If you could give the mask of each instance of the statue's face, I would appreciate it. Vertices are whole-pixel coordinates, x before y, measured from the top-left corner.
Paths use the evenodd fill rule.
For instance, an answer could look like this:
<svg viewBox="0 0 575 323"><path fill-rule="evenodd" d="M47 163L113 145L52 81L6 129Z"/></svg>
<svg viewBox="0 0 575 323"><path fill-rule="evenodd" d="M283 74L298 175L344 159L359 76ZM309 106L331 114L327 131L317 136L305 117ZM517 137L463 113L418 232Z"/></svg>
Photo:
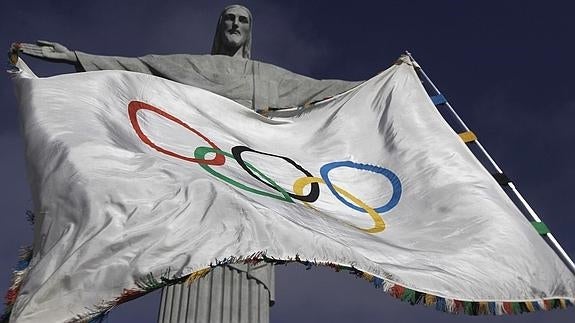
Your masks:
<svg viewBox="0 0 575 323"><path fill-rule="evenodd" d="M227 47L235 47L235 48L243 46L247 40L250 30L249 12L242 8L233 7L226 10L223 14L222 24L223 30L223 38L222 40Z"/></svg>

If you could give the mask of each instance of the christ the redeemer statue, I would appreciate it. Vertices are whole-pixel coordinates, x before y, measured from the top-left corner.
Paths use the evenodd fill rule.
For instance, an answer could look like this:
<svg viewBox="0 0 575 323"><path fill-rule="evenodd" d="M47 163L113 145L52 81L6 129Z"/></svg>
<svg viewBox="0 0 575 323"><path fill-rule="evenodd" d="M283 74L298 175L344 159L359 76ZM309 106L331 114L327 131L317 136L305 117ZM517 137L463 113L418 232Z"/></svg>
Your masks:
<svg viewBox="0 0 575 323"><path fill-rule="evenodd" d="M334 80L317 80L293 73L273 65L251 60L252 26L252 15L246 7L233 5L225 8L219 18L211 55L149 55L137 58L98 56L70 50L59 43L40 41L35 44L22 43L18 46L23 53L53 62L62 62L75 65L78 71L111 70L125 70L150 74L208 90L233 100L258 112L264 112L270 108L277 109L300 106L341 93L355 86L358 82ZM189 285L185 284L170 286L163 289L158 322L195 322L199 323L222 322L269 323L269 307L274 301L274 271L271 265L232 264L215 268L206 276Z"/></svg>

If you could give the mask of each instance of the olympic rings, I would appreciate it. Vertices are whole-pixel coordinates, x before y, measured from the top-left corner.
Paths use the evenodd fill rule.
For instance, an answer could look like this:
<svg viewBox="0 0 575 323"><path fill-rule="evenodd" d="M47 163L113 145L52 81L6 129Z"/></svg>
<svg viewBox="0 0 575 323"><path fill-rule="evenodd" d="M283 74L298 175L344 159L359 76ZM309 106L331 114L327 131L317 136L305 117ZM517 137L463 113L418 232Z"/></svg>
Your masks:
<svg viewBox="0 0 575 323"><path fill-rule="evenodd" d="M292 203L293 201L285 190L278 185L271 179L266 176L249 163L245 163L247 168L255 172L266 180L264 183L282 194L283 197L278 196L265 191L259 190L236 181L214 170L206 164L202 164L198 164L205 170L216 177L230 184L239 188L256 194L273 198ZM228 157L235 159L232 154L208 147L197 147L194 153L195 158L203 159L207 153L212 152L218 154L222 154ZM264 182L257 177L260 181Z"/></svg>
<svg viewBox="0 0 575 323"><path fill-rule="evenodd" d="M167 155L187 161L201 164L218 165L223 165L225 161L224 155L220 153L216 153L215 159L208 160L191 158L186 156L181 155L158 146L149 139L142 131L137 118L137 112L140 110L149 110L182 126L188 130L194 133L207 142L214 150L219 150L219 148L205 136L176 117L158 108L139 101L131 101L128 106L128 113L132 126L141 140L149 146L158 151Z"/></svg>
<svg viewBox="0 0 575 323"><path fill-rule="evenodd" d="M345 161L332 162L324 165L319 169L321 177L315 177L309 172L290 158L265 152L261 152L245 146L236 146L231 149L231 153L224 152L219 147L198 131L176 117L158 108L139 101L131 101L128 105L128 113L131 124L137 135L144 143L161 153L183 160L196 163L210 174L225 182L238 188L259 195L269 197L294 204L294 199L300 200L306 205L314 209L310 204L317 200L320 192L318 184L325 184L336 198L345 205L355 210L369 214L375 225L371 228L361 228L354 226L358 229L370 233L377 233L385 230L386 225L380 213L388 212L398 204L402 193L401 181L391 170L377 166ZM163 148L152 142L143 132L138 121L137 114L138 110L149 110L177 124L194 133L208 143L211 147L200 146L195 149L193 158L181 155ZM391 183L393 192L389 201L384 205L377 208L373 208L343 189L331 183L328 175L330 171L339 167L348 167L380 174L386 177ZM294 194L288 192L248 162L244 161L240 155L245 152L252 152L285 160L306 175L294 181L293 188ZM249 186L234 180L214 170L211 166L222 166L226 161L225 157L232 158L251 176L281 194L281 196ZM303 195L304 188L308 185L312 185L310 191L307 195ZM215 153L215 158L208 160L203 158L209 153Z"/></svg>
<svg viewBox="0 0 575 323"><path fill-rule="evenodd" d="M241 156L242 153L247 151L269 156L280 158L286 161L292 165L297 169L302 172L308 177L313 177L313 175L302 167L296 163L291 159L287 157L272 154L268 153L260 152L245 146L234 146L231 150L234 157L236 161L246 172L258 180L270 187L277 190L277 188L273 186L269 183L264 181L253 173L250 168L246 166ZM311 188L310 193L306 195L288 193L290 197L306 202L313 202L317 200L319 196L319 185L313 181Z"/></svg>
<svg viewBox="0 0 575 323"><path fill-rule="evenodd" d="M354 226L356 228L369 233L376 233L385 230L385 223L379 214L372 208L356 197L339 187L332 185L335 190L361 207L363 211L369 214L374 222L374 228L365 229ZM294 182L293 189L295 193L301 194L304 187L311 183L316 183L327 184L323 179L316 177L301 177ZM315 209L315 208L308 203L304 202L306 205Z"/></svg>
<svg viewBox="0 0 575 323"><path fill-rule="evenodd" d="M343 198L332 184L328 176L329 171L339 167L348 167L378 173L383 175L391 182L393 190L392 196L386 204L374 209L378 213L383 213L388 211L397 205L401 197L402 189L399 178L392 172L388 169L372 165L357 163L350 161L341 161L339 162L332 162L321 167L320 172L321 176L332 193L343 203L349 207L361 212L366 212L365 208L354 205Z"/></svg>

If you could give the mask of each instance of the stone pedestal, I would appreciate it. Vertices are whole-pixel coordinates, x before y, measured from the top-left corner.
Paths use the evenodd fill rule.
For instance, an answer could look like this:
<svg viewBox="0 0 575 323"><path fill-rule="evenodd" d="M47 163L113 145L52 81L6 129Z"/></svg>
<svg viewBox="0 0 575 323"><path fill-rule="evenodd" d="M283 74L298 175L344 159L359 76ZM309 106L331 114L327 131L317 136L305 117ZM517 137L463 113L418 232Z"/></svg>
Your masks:
<svg viewBox="0 0 575 323"><path fill-rule="evenodd" d="M158 323L269 323L269 307L274 303L274 270L272 265L268 264L249 265L245 264L229 265L214 268L204 277L189 285L185 283L167 287L162 290L161 304L158 319Z"/></svg>

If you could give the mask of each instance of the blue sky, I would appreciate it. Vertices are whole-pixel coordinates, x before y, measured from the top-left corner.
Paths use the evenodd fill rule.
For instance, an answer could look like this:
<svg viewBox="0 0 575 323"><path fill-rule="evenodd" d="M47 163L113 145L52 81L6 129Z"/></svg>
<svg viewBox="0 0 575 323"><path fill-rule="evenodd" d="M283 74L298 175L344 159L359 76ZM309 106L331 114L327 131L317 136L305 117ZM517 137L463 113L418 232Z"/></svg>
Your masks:
<svg viewBox="0 0 575 323"><path fill-rule="evenodd" d="M494 158L514 182L571 256L575 258L573 186L575 157L572 146L575 135L575 87L574 68L570 61L574 56L572 8L564 1L480 1L358 1L291 1L243 1L254 15L253 58L280 66L311 77L356 80L366 79L386 68L405 50L410 50ZM31 42L37 39L58 41L72 49L103 55L140 56L147 54L192 53L209 53L219 11L230 2L211 0L116 1L104 0L87 2L32 0L24 2L14 2L0 14L0 39L6 50L13 41ZM307 271L303 266L291 265L277 268L277 303L271 310L271 322L390 322L398 320L405 322L476 322L499 321L503 322L572 321L573 309L508 317L470 317L449 315L419 306L414 307L398 301L353 276L317 267ZM18 247L30 243L32 229L25 221L25 211L32 208L25 172L16 101L8 77L0 78L2 113L0 120L0 173L2 180L0 187L0 290L7 290L11 268L16 261ZM107 322L154 322L159 301L157 292L134 302L123 305L110 315ZM72 72L72 67L28 59L29 65L41 76Z"/></svg>

